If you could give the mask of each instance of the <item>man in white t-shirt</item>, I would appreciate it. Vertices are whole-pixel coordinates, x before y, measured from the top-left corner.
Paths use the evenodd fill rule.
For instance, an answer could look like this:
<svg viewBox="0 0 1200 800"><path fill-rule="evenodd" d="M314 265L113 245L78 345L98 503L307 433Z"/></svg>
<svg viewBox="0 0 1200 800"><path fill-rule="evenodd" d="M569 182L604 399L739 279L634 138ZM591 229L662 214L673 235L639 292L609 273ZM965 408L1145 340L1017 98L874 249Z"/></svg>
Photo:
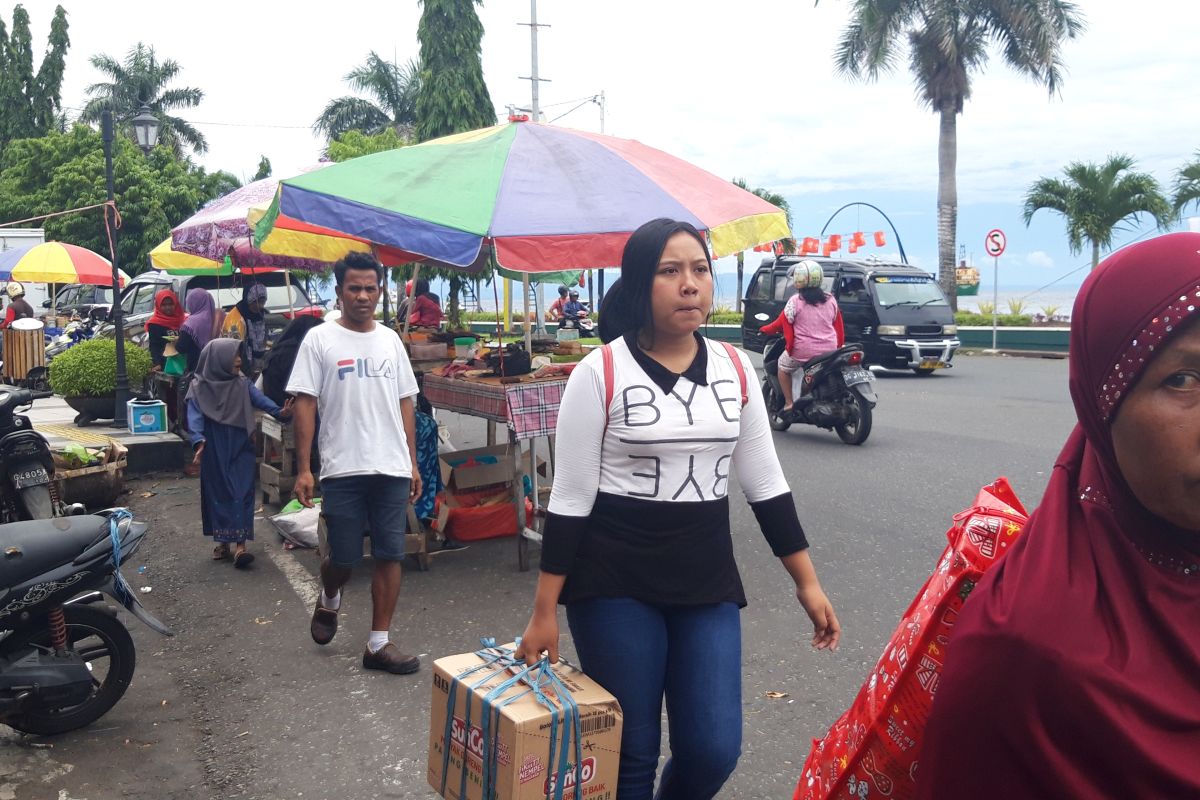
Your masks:
<svg viewBox="0 0 1200 800"><path fill-rule="evenodd" d="M361 558L364 531L370 530L374 568L372 583L372 630L362 658L363 667L404 675L419 670L419 658L405 654L389 641L389 630L399 594L405 546L407 504L420 495L421 481L416 462L414 398L419 389L403 344L395 332L374 322L384 276L382 265L367 253L352 253L334 265L337 296L343 309L340 319L310 330L298 352L286 391L296 396L294 416L298 469L294 492L301 503L311 508L315 482L309 459L319 411L322 513L328 530L329 551L321 564L321 589L310 627L313 640L324 646L336 635L342 587Z"/></svg>

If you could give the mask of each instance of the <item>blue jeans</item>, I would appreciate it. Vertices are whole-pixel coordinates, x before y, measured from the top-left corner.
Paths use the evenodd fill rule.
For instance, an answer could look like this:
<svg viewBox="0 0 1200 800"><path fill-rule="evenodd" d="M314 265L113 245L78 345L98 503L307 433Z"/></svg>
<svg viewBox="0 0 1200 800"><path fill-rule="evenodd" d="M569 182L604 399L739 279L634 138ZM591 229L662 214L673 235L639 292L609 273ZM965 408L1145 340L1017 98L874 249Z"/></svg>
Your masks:
<svg viewBox="0 0 1200 800"><path fill-rule="evenodd" d="M660 750L662 701L666 697L671 756L665 767L656 800L708 800L716 795L735 768L741 749L742 712L741 697L741 644L739 608L733 603L688 607L657 607L627 598L598 598L567 605L567 617L582 670L617 698L624 713L617 800L651 800Z"/></svg>

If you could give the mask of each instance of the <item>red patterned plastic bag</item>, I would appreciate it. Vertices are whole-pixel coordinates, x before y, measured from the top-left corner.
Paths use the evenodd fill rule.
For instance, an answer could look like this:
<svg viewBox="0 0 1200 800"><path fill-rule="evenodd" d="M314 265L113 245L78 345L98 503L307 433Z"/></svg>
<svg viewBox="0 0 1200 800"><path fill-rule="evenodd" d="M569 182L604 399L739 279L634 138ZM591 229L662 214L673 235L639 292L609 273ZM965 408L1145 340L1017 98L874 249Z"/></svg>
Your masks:
<svg viewBox="0 0 1200 800"><path fill-rule="evenodd" d="M1008 551L1021 533L1028 516L1005 477L980 490L973 507L955 516L947 535L949 543L934 571L901 619L884 652L850 707L823 739L815 740L792 800L867 800L871 798L907 800L913 796L922 735L959 611L980 577Z"/></svg>

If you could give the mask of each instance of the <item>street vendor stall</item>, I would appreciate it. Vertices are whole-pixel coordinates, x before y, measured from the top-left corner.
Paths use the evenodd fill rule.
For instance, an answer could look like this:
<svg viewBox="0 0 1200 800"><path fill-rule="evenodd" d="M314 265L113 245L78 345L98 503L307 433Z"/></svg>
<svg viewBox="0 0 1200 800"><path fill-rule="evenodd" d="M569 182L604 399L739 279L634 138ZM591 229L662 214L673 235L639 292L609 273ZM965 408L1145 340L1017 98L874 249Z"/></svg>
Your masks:
<svg viewBox="0 0 1200 800"><path fill-rule="evenodd" d="M488 420L488 445L496 444L496 423L504 423L508 429L508 441L519 447L522 442L529 441L528 470L534 497L540 500L537 486L538 466L534 439L546 436L550 457L550 476L553 469L554 439L562 393L566 385L566 377L539 378L529 375L512 382L507 378L485 377L445 377L435 374L426 374L423 379L423 393L434 407ZM513 500L517 509L518 531L518 566L522 572L530 568L529 542L541 542L540 534L526 515L524 486L519 474L513 479Z"/></svg>

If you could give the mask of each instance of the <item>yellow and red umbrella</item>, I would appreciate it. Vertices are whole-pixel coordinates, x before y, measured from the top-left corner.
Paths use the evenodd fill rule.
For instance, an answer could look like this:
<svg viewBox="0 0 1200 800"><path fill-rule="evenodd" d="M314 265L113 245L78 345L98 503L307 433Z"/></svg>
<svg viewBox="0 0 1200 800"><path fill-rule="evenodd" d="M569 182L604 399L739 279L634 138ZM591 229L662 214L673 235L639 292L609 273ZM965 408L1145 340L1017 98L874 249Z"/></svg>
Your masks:
<svg viewBox="0 0 1200 800"><path fill-rule="evenodd" d="M109 260L88 249L70 244L58 242L47 242L25 249L17 249L0 253L0 280L38 283L65 284L112 285L112 266ZM119 270L120 285L124 286L129 280L129 275Z"/></svg>

